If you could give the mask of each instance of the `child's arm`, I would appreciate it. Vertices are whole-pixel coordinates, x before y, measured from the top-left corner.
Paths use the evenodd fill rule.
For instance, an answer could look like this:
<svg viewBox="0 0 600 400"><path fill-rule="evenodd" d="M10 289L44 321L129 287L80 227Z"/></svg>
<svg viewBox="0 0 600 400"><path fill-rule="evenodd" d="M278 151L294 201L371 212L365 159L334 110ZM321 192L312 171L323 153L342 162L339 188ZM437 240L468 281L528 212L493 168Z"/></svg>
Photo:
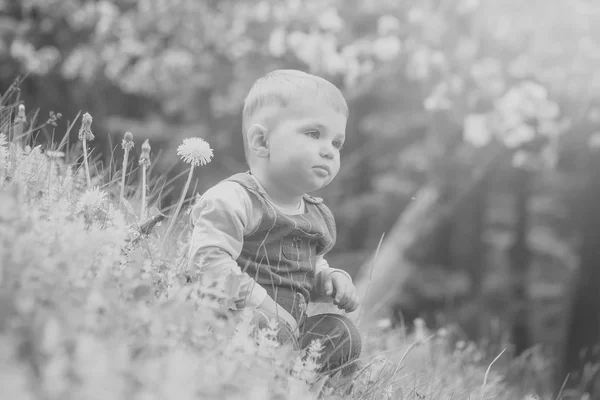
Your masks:
<svg viewBox="0 0 600 400"><path fill-rule="evenodd" d="M343 270L330 267L328 263L324 257L321 255L317 257L315 269L315 284L311 298L311 301L324 303L325 302L331 302L332 298L330 295L327 295L326 290L323 284L325 276L335 273L341 273L345 275L351 283L352 282L352 278L347 272Z"/></svg>
<svg viewBox="0 0 600 400"><path fill-rule="evenodd" d="M233 280L239 282L239 296L235 293L228 293L236 300L241 299L240 308L256 308L264 302L267 295L266 290L255 282L247 273L243 273L236 261L241 252L245 231L253 229L252 208L252 203L246 191L238 184L234 182L222 182L206 191L192 209L191 220L193 231L189 252L189 258L188 271L193 272L200 272L208 279L220 279Z"/></svg>

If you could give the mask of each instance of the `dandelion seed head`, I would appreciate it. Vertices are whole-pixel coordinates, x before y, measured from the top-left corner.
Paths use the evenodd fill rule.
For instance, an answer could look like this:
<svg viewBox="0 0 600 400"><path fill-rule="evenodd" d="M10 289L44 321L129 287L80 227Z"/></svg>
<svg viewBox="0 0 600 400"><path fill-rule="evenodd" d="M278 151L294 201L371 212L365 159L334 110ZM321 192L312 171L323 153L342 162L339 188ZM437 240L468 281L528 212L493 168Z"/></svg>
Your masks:
<svg viewBox="0 0 600 400"><path fill-rule="evenodd" d="M191 164L194 166L205 165L210 162L213 156L213 151L208 142L201 138L195 137L197 138L185 138L182 145L178 146L177 153L184 162Z"/></svg>

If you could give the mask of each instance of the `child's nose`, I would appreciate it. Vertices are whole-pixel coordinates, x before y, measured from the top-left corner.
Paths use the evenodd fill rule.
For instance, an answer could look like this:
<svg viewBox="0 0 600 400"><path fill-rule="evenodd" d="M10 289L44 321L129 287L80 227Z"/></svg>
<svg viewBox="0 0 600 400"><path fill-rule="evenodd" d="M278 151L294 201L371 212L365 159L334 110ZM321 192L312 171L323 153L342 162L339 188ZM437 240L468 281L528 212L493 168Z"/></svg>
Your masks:
<svg viewBox="0 0 600 400"><path fill-rule="evenodd" d="M334 156L334 152L333 147L334 146L325 144L321 147L320 154L323 158L332 159Z"/></svg>

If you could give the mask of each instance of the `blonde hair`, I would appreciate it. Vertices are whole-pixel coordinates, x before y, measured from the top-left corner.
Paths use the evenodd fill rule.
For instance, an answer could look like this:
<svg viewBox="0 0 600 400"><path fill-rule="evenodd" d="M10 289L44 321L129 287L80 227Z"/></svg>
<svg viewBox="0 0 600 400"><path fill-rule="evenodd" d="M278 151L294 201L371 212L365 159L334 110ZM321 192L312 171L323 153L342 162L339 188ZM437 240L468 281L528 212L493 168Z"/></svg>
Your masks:
<svg viewBox="0 0 600 400"><path fill-rule="evenodd" d="M245 99L242 115L242 123L244 146L247 159L248 156L247 132L252 118L262 107L275 105L284 108L288 107L293 101L308 96L317 96L328 103L336 112L341 112L347 119L349 110L347 103L342 93L334 84L323 78L299 70L281 69L270 72L256 80Z"/></svg>

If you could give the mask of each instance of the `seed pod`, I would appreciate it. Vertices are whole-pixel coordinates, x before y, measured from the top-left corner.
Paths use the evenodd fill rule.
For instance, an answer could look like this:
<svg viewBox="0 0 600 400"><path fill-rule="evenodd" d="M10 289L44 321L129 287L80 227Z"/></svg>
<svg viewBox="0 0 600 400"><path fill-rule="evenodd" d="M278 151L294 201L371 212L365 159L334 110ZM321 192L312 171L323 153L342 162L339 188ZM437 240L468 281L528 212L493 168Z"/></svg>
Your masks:
<svg viewBox="0 0 600 400"><path fill-rule="evenodd" d="M139 161L140 166L141 165L145 165L148 167L150 164L150 155L151 147L147 138L142 145L141 148L141 153Z"/></svg>

